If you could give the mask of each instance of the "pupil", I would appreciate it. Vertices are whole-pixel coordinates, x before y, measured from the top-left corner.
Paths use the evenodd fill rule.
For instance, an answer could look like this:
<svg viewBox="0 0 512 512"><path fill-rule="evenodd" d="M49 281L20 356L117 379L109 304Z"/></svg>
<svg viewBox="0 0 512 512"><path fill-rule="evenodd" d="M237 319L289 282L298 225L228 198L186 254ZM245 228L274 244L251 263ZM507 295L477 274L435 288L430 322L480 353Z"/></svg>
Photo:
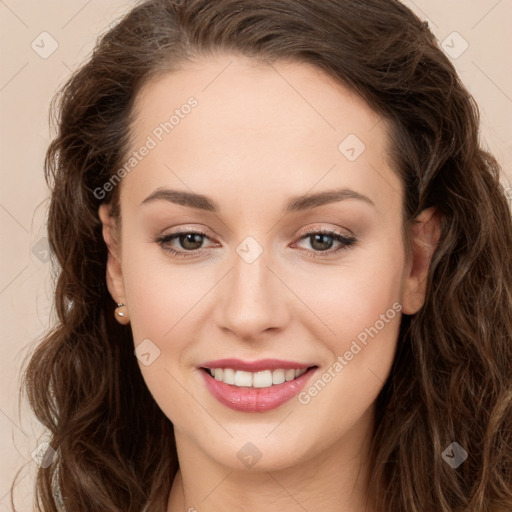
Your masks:
<svg viewBox="0 0 512 512"><path fill-rule="evenodd" d="M189 234L181 235L180 238L180 242L182 246L186 249L196 249L201 247L202 243L202 237L203 235L196 233L187 233ZM192 247L189 246L189 241L192 245Z"/></svg>
<svg viewBox="0 0 512 512"><path fill-rule="evenodd" d="M332 243L332 237L328 235L324 234L316 234L312 235L312 239L313 237L312 247L318 250L325 250L329 249ZM328 239L328 242L320 243L320 247L315 247L315 243L319 241L321 242L321 239L324 237Z"/></svg>

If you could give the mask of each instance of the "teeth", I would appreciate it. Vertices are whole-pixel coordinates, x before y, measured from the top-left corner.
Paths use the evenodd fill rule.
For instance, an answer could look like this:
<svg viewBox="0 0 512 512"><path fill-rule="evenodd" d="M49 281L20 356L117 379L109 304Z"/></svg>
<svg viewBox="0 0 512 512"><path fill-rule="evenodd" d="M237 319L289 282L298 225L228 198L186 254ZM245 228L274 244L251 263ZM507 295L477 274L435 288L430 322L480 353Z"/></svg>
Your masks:
<svg viewBox="0 0 512 512"><path fill-rule="evenodd" d="M292 370L288 369L285 373L285 379L287 382L293 380L295 377L295 370L291 369Z"/></svg>
<svg viewBox="0 0 512 512"><path fill-rule="evenodd" d="M237 386L252 386L252 375L250 372L242 371L236 371L235 374L235 383L233 383Z"/></svg>
<svg viewBox="0 0 512 512"><path fill-rule="evenodd" d="M252 383L253 387L260 388L270 387L272 384L272 371L268 370L264 370L266 371L255 372L252 377Z"/></svg>
<svg viewBox="0 0 512 512"><path fill-rule="evenodd" d="M235 372L233 369L225 368L223 372L223 382L227 383L228 384L235 384Z"/></svg>
<svg viewBox="0 0 512 512"><path fill-rule="evenodd" d="M305 373L308 369L287 369L265 370L257 372L238 371L228 368L224 369L218 368L209 368L208 370L215 380L240 387L266 388L296 379Z"/></svg>
<svg viewBox="0 0 512 512"><path fill-rule="evenodd" d="M275 384L280 384L284 382L285 382L285 370L279 369L272 371L272 383Z"/></svg>

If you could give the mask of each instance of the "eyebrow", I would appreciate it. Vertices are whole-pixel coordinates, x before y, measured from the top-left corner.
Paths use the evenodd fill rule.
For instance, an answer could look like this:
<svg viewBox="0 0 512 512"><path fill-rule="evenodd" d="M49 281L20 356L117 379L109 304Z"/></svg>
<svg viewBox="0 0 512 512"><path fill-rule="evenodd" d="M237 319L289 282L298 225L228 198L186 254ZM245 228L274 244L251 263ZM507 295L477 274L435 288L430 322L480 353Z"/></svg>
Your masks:
<svg viewBox="0 0 512 512"><path fill-rule="evenodd" d="M375 206L374 202L367 196L348 188L338 189L293 197L288 201L283 211L285 215L291 213L315 208L324 205L348 199L355 199L363 201L370 205ZM158 188L142 201L141 205L148 204L159 200L163 200L180 205L199 209L211 212L218 212L220 209L217 203L213 200L204 195L190 192L162 188Z"/></svg>

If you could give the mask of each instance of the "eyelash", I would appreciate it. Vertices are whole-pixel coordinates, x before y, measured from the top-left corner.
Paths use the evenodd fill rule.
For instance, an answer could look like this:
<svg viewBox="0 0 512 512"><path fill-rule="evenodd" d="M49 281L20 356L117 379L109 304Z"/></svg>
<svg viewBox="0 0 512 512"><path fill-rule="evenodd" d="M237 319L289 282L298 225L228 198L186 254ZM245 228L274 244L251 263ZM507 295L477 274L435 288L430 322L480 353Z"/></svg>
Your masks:
<svg viewBox="0 0 512 512"><path fill-rule="evenodd" d="M330 237L341 244L339 248L334 250L317 251L311 250L305 250L314 258L326 257L323 255L331 255L354 246L357 242L356 238L352 236L346 235L330 230L311 229L304 233L299 240L307 239L313 235L325 235ZM189 230L191 231L182 231L155 238L153 241L157 243L167 252L171 254L173 258L193 258L201 255L208 249L186 250L180 251L165 245L174 239L187 234L199 235L208 238L207 234L199 230L197 231Z"/></svg>

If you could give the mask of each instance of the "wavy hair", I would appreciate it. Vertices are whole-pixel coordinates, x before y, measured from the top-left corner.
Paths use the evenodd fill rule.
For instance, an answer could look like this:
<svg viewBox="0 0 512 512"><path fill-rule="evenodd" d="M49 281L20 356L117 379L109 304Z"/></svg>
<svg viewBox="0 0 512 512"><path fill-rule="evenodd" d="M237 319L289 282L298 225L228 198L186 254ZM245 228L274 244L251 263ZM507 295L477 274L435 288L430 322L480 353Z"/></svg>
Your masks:
<svg viewBox="0 0 512 512"><path fill-rule="evenodd" d="M419 212L434 205L440 214L441 234L428 273L425 303L417 314L402 316L396 356L391 371L377 400L377 413L372 446L372 479L368 498L377 511L409 512L512 511L512 226L510 209L501 183L498 161L479 143L479 109L426 24L397 0L149 0L137 5L98 40L90 58L63 86L52 102L51 120L58 130L46 153L45 175L51 190L48 233L56 279L55 305L58 321L35 348L23 374L23 389L33 410L46 429L57 458L47 469L39 468L36 483L36 510L53 511L59 506L74 512L139 512L146 505L149 512L164 512L178 463L172 425L150 395L134 357L131 331L114 320L114 304L105 282L107 252L98 215L100 202L111 204L119 220L119 186L98 199L93 191L103 186L122 165L129 148L134 101L142 86L154 77L177 69L183 62L225 51L269 62L288 60L312 64L357 94L389 123L393 167L404 184L403 223L407 233ZM455 440L470 454L456 471L442 459L443 450Z"/></svg>

